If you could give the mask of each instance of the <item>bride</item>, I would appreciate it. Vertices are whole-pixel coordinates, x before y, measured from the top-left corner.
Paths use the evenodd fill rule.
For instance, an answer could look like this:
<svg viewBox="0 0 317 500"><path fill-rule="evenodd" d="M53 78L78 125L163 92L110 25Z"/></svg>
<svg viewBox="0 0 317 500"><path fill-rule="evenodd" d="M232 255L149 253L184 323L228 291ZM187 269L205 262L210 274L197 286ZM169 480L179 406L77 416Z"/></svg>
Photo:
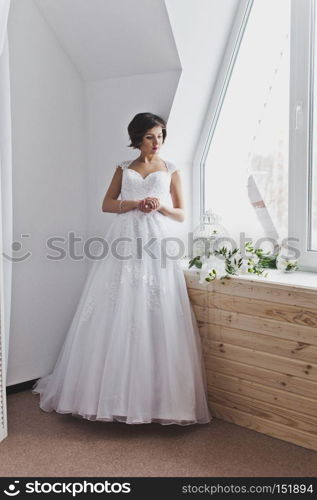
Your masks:
<svg viewBox="0 0 317 500"><path fill-rule="evenodd" d="M48 412L69 413L79 418L104 421L118 421L130 424L152 423L185 425L210 422L211 416L208 408L206 378L198 327L188 296L184 275L179 261L180 251L177 238L173 237L173 227L184 220L184 205L179 168L169 161L164 160L158 155L167 135L165 120L151 113L138 113L127 126L132 148L140 150L137 159L124 161L117 165L102 204L102 211L116 214L105 236L108 252L105 258L94 261L85 284L75 313L53 371L35 382L31 392L40 394L40 408Z"/></svg>

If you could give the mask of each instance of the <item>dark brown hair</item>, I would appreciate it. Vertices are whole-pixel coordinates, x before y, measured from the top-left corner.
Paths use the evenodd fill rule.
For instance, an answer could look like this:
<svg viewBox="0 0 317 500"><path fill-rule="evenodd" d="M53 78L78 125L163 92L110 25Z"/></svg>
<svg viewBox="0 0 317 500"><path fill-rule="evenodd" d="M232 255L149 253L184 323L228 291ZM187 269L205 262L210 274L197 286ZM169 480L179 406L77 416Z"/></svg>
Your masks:
<svg viewBox="0 0 317 500"><path fill-rule="evenodd" d="M131 142L128 147L138 148L141 143L144 136L148 130L156 126L162 126L163 142L164 143L167 134L166 129L166 123L160 116L147 112L136 114L128 126L128 132Z"/></svg>

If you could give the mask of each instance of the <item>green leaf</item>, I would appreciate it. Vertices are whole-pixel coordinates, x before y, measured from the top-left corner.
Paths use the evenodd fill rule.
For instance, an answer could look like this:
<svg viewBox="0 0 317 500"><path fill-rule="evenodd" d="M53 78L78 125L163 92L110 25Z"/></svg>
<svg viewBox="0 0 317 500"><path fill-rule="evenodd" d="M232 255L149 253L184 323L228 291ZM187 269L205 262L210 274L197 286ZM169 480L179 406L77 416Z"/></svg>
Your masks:
<svg viewBox="0 0 317 500"><path fill-rule="evenodd" d="M198 268L201 268L202 266L202 261L200 260L200 256L197 256L195 257L189 261L189 267L190 269L193 265L194 266Z"/></svg>

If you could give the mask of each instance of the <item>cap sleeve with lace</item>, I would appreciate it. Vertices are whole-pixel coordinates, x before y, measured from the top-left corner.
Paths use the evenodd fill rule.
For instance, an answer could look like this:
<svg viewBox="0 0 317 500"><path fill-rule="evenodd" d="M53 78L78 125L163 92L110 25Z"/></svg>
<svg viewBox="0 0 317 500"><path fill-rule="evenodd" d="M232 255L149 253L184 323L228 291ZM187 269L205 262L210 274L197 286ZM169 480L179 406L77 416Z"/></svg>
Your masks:
<svg viewBox="0 0 317 500"><path fill-rule="evenodd" d="M168 161L167 163L168 167L168 172L169 170L170 174L172 174L176 171L179 171L180 170L179 167L178 167L172 162Z"/></svg>
<svg viewBox="0 0 317 500"><path fill-rule="evenodd" d="M124 160L126 161L122 161L121 163L116 164L115 169L116 172L117 168L121 168L123 170L127 168L129 163L129 160Z"/></svg>

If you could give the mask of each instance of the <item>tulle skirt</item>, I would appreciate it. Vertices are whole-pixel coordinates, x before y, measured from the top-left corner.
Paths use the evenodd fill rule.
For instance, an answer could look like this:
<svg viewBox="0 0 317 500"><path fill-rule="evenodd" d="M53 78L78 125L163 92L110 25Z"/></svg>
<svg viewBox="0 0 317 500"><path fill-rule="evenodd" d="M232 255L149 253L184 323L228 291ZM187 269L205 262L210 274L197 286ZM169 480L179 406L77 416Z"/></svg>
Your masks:
<svg viewBox="0 0 317 500"><path fill-rule="evenodd" d="M108 252L106 257L94 261L87 278L75 313L53 371L40 379L33 385L32 392L40 394L40 408L47 412L70 413L74 416L90 420L117 421L133 424L157 422L163 425L172 424L186 425L198 423L208 423L211 419L207 401L207 384L198 326L189 300L183 271L178 259L172 257L176 248L175 243L164 239L170 234L171 227L163 214L155 212L150 215L137 211L132 211L115 217L105 237L110 246L116 240L116 249ZM140 244L137 248L136 242L141 236L143 245L152 238L152 243L140 258ZM129 254L131 258L120 258Z"/></svg>

